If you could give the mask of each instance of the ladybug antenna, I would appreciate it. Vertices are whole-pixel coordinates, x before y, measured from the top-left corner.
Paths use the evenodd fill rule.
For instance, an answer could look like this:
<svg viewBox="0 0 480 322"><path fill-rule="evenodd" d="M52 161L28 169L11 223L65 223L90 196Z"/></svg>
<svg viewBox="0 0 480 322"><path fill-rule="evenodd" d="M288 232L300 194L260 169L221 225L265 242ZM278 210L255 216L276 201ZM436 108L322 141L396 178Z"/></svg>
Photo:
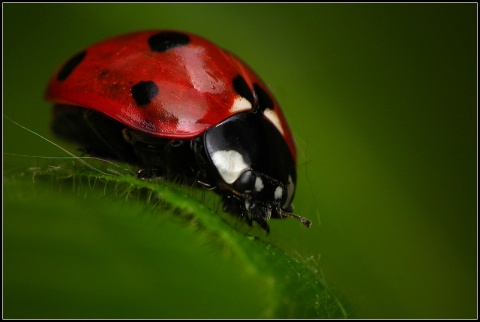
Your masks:
<svg viewBox="0 0 480 322"><path fill-rule="evenodd" d="M308 228L312 225L312 222L309 220L305 218L300 216L293 213L287 212L280 208L279 207L279 212L281 217L291 217L296 219L299 221Z"/></svg>

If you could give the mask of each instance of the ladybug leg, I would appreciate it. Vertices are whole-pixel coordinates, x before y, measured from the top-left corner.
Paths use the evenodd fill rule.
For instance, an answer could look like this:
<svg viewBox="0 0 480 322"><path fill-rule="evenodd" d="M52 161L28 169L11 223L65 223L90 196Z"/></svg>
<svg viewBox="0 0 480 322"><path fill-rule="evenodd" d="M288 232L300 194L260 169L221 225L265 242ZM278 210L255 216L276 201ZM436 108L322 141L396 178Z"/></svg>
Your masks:
<svg viewBox="0 0 480 322"><path fill-rule="evenodd" d="M258 223L262 229L266 231L267 235L269 235L270 231L270 229L268 223L267 223L271 216L271 207L256 203L252 203L249 210L250 210L250 215L254 221Z"/></svg>
<svg viewBox="0 0 480 322"><path fill-rule="evenodd" d="M190 148L196 161L195 162L198 170L196 174L196 182L208 190L218 190L214 180L209 176L207 171L208 167L207 165L208 163L203 142L203 136L199 136L190 140Z"/></svg>
<svg viewBox="0 0 480 322"><path fill-rule="evenodd" d="M222 196L223 206L224 211L242 218L249 226L253 226L253 221L257 222L261 228L265 230L267 235L271 232L268 223L267 225L268 218L266 218L261 214L263 213L261 207L263 207L254 204L250 205L248 211L244 200L235 195L227 193Z"/></svg>
<svg viewBox="0 0 480 322"><path fill-rule="evenodd" d="M161 176L158 172L153 169L141 169L137 171L137 178L144 179L148 179L157 177L161 177Z"/></svg>
<svg viewBox="0 0 480 322"><path fill-rule="evenodd" d="M125 142L122 135L122 131L125 127L124 125L116 121L101 113L91 110L86 110L82 113L86 123L89 127L91 132L96 136L96 142L98 146L101 146L101 150L109 156L110 156L121 161L135 163L139 161L132 152L132 147Z"/></svg>
<svg viewBox="0 0 480 322"><path fill-rule="evenodd" d="M225 193L222 195L223 207L223 211L243 218L247 220L248 223L248 213L245 208L245 203L238 197L230 193ZM250 222L251 224L251 219Z"/></svg>
<svg viewBox="0 0 480 322"><path fill-rule="evenodd" d="M133 152L139 160L139 163L143 168L138 175L144 178L149 177L163 177L170 181L182 183L188 183L195 182L195 177L198 171L198 167L194 161L193 153L190 148L189 140L159 138L130 128L125 128L122 132L124 140L133 148Z"/></svg>
<svg viewBox="0 0 480 322"><path fill-rule="evenodd" d="M76 143L83 147L83 151L89 154L97 156L115 159L127 162L136 163L137 159L132 152L132 148L123 139L121 131L125 126L114 120L98 112L76 106L66 105L56 105L53 110L53 114L52 129L55 134L71 142Z"/></svg>
<svg viewBox="0 0 480 322"><path fill-rule="evenodd" d="M200 184L204 189L211 191L216 190L217 188L216 186L204 181L201 180L203 179L197 179L200 177L197 175L196 183Z"/></svg>
<svg viewBox="0 0 480 322"><path fill-rule="evenodd" d="M271 234L270 233L270 228L267 222L263 219L259 218L255 218L254 221L255 221L259 224L261 228L265 230L267 235Z"/></svg>

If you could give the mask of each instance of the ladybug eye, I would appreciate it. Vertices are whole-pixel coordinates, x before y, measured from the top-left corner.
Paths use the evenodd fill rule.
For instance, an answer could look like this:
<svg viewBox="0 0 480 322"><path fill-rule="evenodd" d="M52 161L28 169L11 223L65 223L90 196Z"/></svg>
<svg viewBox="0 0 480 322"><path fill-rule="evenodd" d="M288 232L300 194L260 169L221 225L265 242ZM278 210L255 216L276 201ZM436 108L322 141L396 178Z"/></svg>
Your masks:
<svg viewBox="0 0 480 322"><path fill-rule="evenodd" d="M258 178L261 182L261 178L255 176L255 175L251 170L247 170L249 171L245 171L234 183L233 186L237 191L242 192L248 192L253 190L253 189L257 187L256 182Z"/></svg>

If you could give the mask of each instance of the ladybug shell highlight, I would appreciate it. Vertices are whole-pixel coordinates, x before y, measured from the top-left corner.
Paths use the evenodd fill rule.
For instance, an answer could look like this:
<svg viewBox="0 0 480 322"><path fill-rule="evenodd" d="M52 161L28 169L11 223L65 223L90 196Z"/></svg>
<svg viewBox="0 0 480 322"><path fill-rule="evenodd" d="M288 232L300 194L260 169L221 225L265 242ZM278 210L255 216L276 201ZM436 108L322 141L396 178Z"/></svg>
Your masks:
<svg viewBox="0 0 480 322"><path fill-rule="evenodd" d="M276 100L262 81L251 69L232 54L220 48L208 40L192 34L168 31L145 31L120 36L100 42L78 53L56 71L49 83L45 99L56 103L84 107L101 112L131 128L157 137L187 139L195 137L229 117L238 113L259 108L264 110L264 114L281 133L296 161L296 152L293 138L284 116Z"/></svg>

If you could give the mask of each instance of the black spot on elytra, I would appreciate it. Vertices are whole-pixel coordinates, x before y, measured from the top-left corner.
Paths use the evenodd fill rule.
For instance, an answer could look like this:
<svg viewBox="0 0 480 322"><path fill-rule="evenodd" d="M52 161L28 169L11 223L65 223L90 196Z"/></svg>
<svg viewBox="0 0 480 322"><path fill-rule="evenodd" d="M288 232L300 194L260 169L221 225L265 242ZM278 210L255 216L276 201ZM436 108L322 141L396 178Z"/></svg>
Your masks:
<svg viewBox="0 0 480 322"><path fill-rule="evenodd" d="M86 51L82 51L74 56L68 61L66 62L60 70L57 75L57 80L62 81L64 81L73 71L78 65L82 62L86 55Z"/></svg>
<svg viewBox="0 0 480 322"><path fill-rule="evenodd" d="M185 45L190 42L190 38L186 34L175 32L161 32L152 36L148 39L148 43L152 51L160 52L164 52L169 49Z"/></svg>
<svg viewBox="0 0 480 322"><path fill-rule="evenodd" d="M159 93L159 89L153 81L141 81L135 85L131 88L131 91L132 95L138 106L142 106L150 103L153 98Z"/></svg>
<svg viewBox="0 0 480 322"><path fill-rule="evenodd" d="M261 112L265 111L265 109L272 109L274 108L274 104L272 99L271 98L263 88L256 83L254 85L254 90L257 96L258 100L258 105L257 110Z"/></svg>
<svg viewBox="0 0 480 322"><path fill-rule="evenodd" d="M241 96L248 100L252 105L253 107L254 103L254 98L251 90L245 80L240 74L233 79L233 86L235 91Z"/></svg>

